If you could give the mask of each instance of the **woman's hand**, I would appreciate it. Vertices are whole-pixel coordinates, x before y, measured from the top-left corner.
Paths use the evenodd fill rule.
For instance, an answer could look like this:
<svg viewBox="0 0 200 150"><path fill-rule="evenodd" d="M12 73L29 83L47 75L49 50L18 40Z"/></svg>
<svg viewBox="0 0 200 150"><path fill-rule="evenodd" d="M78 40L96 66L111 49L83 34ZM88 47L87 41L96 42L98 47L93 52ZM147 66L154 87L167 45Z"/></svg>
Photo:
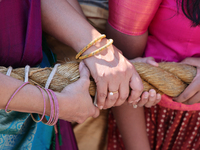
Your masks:
<svg viewBox="0 0 200 150"><path fill-rule="evenodd" d="M199 103L200 101L200 58L196 58L190 57L185 59L180 63L191 65L196 67L197 69L197 73L194 79L193 80L183 92L184 93L182 93L176 98L173 99L177 102L181 102L182 103L192 105L190 104Z"/></svg>
<svg viewBox="0 0 200 150"><path fill-rule="evenodd" d="M153 57L147 57L141 58L143 57L137 57L137 58L129 60L131 63L138 62L145 63L158 67L159 65L155 60Z"/></svg>
<svg viewBox="0 0 200 150"><path fill-rule="evenodd" d="M133 65L123 56L119 50L112 45L107 48L107 49L96 55L92 57L88 58L84 60L92 75L96 83L97 87L97 104L100 109L105 108L103 109L109 108L113 106L118 106L124 103L127 98L129 102L133 102L139 99L140 96L143 90L143 87L142 82L140 78ZM130 88L131 88L131 92L129 97ZM109 94L109 92L113 92L113 94ZM104 38L102 41L105 40Z"/></svg>
<svg viewBox="0 0 200 150"><path fill-rule="evenodd" d="M61 99L59 102L60 119L66 120L71 122L74 121L79 123L83 123L88 117L93 117L95 118L99 116L99 110L98 108L94 106L93 102L89 93L89 87L90 83L89 76L89 72L87 68L83 62L81 62L79 66L80 75L80 79L64 88L61 93L57 95L59 101Z"/></svg>
<svg viewBox="0 0 200 150"><path fill-rule="evenodd" d="M155 105L160 102L161 98L161 96L158 92L158 95L154 89L150 89L148 92L146 91L142 93L141 100L140 98L137 102L133 102L132 104L134 108L137 108L137 106L141 107L145 106L146 107L150 107ZM147 57L143 58L140 57L130 60L131 63L138 62L147 63L157 67L158 65L157 61L156 63L153 57Z"/></svg>

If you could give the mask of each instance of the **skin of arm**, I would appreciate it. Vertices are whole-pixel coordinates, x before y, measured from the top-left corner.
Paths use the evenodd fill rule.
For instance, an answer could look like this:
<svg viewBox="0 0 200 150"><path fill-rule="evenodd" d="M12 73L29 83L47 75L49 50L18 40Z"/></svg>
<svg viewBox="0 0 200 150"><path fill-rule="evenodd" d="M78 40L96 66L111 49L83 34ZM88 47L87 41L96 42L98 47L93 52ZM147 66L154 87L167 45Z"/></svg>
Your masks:
<svg viewBox="0 0 200 150"><path fill-rule="evenodd" d="M113 113L117 122L124 143L127 150L133 150L131 149L138 150L150 150L150 147L146 131L146 126L144 113L144 109L143 107L139 107L135 109L133 109L132 105L131 105L126 102L124 104L118 107L116 107L112 108ZM125 57L131 59L142 56L146 45L148 34L148 32L145 33L139 36L134 36L126 35L116 30L111 26L108 23L106 27L106 32L107 36L113 38L115 42L115 46L121 50Z"/></svg>
<svg viewBox="0 0 200 150"><path fill-rule="evenodd" d="M127 98L129 94L129 87L131 87L131 93L128 101L136 101L141 94L143 90L143 86L140 78L133 66L120 52L115 46L112 45L100 53L84 60L84 61L96 83L97 87L97 104L100 109L105 108L103 109L109 108L113 106L118 106L124 103ZM44 31L56 38L62 42L72 47L76 51L78 52L89 43L93 40L101 35L97 30L90 25L84 17L77 12L71 4L65 0L47 0L49 1L41 0L42 14L42 23ZM88 49L84 54L88 54L107 43L107 39L105 38ZM108 91L117 91L119 92L111 96L108 95Z"/></svg>
<svg viewBox="0 0 200 150"><path fill-rule="evenodd" d="M99 109L94 106L88 90L90 82L89 77L89 71L82 61L79 67L80 75L80 79L64 88L60 93L55 92L58 100L59 106L59 118L65 120L72 122L73 121L80 123L84 122L88 117L97 117L99 114ZM7 109L21 112L34 113L42 114L44 105L43 98L40 90L36 87L32 85L28 84L19 91L13 98ZM12 78L0 73L0 96L1 98L0 109L5 109L7 103L11 96L17 88L23 84L23 82L19 80ZM46 115L50 116L50 103L47 94L45 94L46 104Z"/></svg>
<svg viewBox="0 0 200 150"><path fill-rule="evenodd" d="M114 42L114 44L117 48L121 50L124 56L129 59L133 59L137 57L141 57L143 55L144 51L144 50L146 46L148 36L148 32L147 30L144 34L137 36L135 36L124 34L120 32L115 29L108 23L107 22L106 29L106 34L108 38L113 38Z"/></svg>
<svg viewBox="0 0 200 150"><path fill-rule="evenodd" d="M79 3L77 0L66 0L77 12L85 18L86 18Z"/></svg>

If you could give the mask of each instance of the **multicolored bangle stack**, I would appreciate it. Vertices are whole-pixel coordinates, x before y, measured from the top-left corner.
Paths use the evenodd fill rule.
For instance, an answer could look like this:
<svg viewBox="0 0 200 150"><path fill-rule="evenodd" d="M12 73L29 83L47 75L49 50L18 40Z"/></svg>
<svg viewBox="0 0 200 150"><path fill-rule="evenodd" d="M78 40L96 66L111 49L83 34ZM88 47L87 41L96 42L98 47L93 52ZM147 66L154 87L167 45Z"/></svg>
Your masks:
<svg viewBox="0 0 200 150"><path fill-rule="evenodd" d="M95 55L96 54L97 54L104 50L108 47L113 43L113 40L111 39L109 39L107 44L94 51L89 54L87 54L83 56L80 56L93 45L99 40L100 40L106 37L106 35L102 34L102 35L92 41L87 45L77 54L75 58L78 59L82 59L80 60L88 58Z"/></svg>

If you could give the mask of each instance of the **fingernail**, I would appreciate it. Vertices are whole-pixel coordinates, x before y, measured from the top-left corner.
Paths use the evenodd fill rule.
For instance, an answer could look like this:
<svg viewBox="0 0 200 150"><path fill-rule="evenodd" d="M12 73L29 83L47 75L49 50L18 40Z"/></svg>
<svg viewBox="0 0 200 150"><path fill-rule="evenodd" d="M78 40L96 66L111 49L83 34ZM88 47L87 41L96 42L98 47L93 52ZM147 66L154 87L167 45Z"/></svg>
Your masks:
<svg viewBox="0 0 200 150"><path fill-rule="evenodd" d="M157 65L159 64L153 61L153 65L155 66L159 66Z"/></svg>
<svg viewBox="0 0 200 150"><path fill-rule="evenodd" d="M144 94L144 98L147 99L148 98L148 94Z"/></svg>
<svg viewBox="0 0 200 150"><path fill-rule="evenodd" d="M128 103L133 103L133 101L128 101Z"/></svg>
<svg viewBox="0 0 200 150"><path fill-rule="evenodd" d="M140 98L135 101L137 102L141 101L140 100Z"/></svg>
<svg viewBox="0 0 200 150"><path fill-rule="evenodd" d="M99 109L102 110L103 106L99 106Z"/></svg>
<svg viewBox="0 0 200 150"><path fill-rule="evenodd" d="M137 105L133 105L133 108L137 108Z"/></svg>
<svg viewBox="0 0 200 150"><path fill-rule="evenodd" d="M159 93L157 96L157 99L160 99L161 97L161 95Z"/></svg>
<svg viewBox="0 0 200 150"><path fill-rule="evenodd" d="M154 94L152 93L149 95L152 97L154 97Z"/></svg>

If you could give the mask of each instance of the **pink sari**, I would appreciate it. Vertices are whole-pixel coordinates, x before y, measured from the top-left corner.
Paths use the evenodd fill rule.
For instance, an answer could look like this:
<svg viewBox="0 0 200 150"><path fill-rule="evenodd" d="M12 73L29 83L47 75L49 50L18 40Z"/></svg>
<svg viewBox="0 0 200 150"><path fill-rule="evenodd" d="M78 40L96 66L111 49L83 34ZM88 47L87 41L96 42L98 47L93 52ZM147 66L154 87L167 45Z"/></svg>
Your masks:
<svg viewBox="0 0 200 150"><path fill-rule="evenodd" d="M142 0L138 1L134 0L109 0L109 7L110 12L109 17L109 22L112 27L123 33L131 35L140 35L148 30L149 34L144 56L147 57L151 56L155 58L157 62L166 61L173 62L178 62L187 57L200 57L200 27L191 27L192 24L190 20L186 18L182 11L181 7L177 10L176 0ZM160 103L152 108L145 108L146 123L147 131L151 147L151 149L160 150L168 150L166 149L175 150L181 149L188 150L195 150L200 149L200 103L189 105L175 102L164 94ZM113 117L111 113L109 121L109 133L108 150L115 150L124 149L123 141L122 140Z"/></svg>

